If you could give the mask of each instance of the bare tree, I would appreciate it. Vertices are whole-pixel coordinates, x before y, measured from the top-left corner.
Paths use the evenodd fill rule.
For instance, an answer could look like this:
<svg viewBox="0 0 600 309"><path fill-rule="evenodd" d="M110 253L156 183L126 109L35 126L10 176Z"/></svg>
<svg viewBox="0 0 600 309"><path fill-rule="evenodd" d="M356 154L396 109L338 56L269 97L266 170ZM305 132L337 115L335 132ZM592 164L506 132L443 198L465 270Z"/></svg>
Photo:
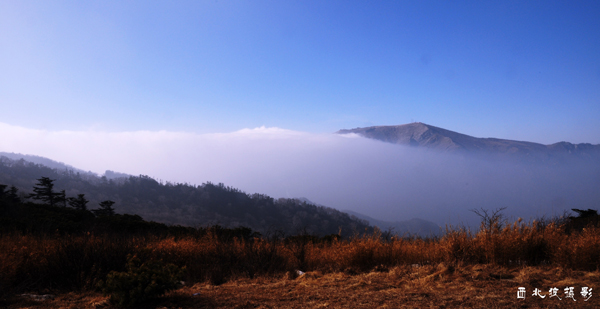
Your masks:
<svg viewBox="0 0 600 309"><path fill-rule="evenodd" d="M481 230L485 231L494 232L498 232L502 229L505 219L504 214L501 213L507 208L503 207L490 211L484 208L476 209L469 210L474 213L480 217L482 221L481 222Z"/></svg>

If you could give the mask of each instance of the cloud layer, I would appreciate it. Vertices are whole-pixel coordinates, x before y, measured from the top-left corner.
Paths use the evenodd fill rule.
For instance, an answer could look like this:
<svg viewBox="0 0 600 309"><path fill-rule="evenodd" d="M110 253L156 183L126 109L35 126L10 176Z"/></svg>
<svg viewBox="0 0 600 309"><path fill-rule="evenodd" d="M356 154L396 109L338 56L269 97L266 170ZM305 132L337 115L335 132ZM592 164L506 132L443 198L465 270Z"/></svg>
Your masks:
<svg viewBox="0 0 600 309"><path fill-rule="evenodd" d="M557 215L570 208L594 208L600 203L600 195L596 189L600 183L600 167L575 164L556 166L535 165L443 154L374 141L351 135L313 134L276 128L245 129L231 133L201 134L162 131L110 132L86 131L53 131L33 130L0 123L0 151L38 155L101 174L107 169L134 175L142 174L166 181L199 184L207 181L223 183L250 193L264 193L276 197L305 197L315 202L340 209L354 210L384 220L403 220L418 217L440 223L476 225L478 219L469 209L507 207L507 215L524 218Z"/></svg>

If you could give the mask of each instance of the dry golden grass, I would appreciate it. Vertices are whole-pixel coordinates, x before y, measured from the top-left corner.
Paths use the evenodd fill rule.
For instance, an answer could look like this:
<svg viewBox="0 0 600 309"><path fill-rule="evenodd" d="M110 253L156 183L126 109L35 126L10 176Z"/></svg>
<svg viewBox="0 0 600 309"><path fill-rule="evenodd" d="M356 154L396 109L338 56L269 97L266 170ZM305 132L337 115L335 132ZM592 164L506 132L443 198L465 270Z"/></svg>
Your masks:
<svg viewBox="0 0 600 309"><path fill-rule="evenodd" d="M599 307L594 295L589 303L582 301L579 292L584 285L600 291L598 270L600 263L600 228L588 227L579 232L565 233L564 228L555 224L524 223L519 221L505 227L491 226L474 233L464 229L448 229L446 235L438 239L397 238L385 241L378 234L341 241L315 242L309 238L298 238L293 241L257 239L249 240L224 240L211 233L200 237L177 238L103 235L54 236L0 235L0 299L5 299L4 306L11 308L29 307L74 308L110 307L103 297L94 292L97 281L104 279L109 271L124 271L128 254L134 254L144 260L158 260L186 267L187 286L160 299L150 307L187 308L376 308L421 307L541 307ZM530 295L535 287L547 293L550 287L558 287L561 293L566 286L574 286L578 301L550 299L536 299ZM58 294L57 299L38 302L14 296L23 293ZM525 300L518 300L515 295L519 286L527 287L528 295ZM307 273L296 278L295 273L298 269Z"/></svg>
<svg viewBox="0 0 600 309"><path fill-rule="evenodd" d="M481 265L464 265L454 266L441 263L436 265L419 266L397 266L385 271L375 271L352 275L343 272L325 273L314 271L297 277L288 275L259 277L252 279L244 278L236 279L218 286L205 282L181 288L139 308L462 308L466 307L481 308L598 308L600 299L595 295L586 302L578 295L582 286L600 287L600 273L568 270L556 267L507 267L489 264ZM38 302L25 297L16 297L7 308L113 308L102 295L88 293L66 293L49 300ZM547 295L549 288L557 286L562 300L536 297L531 296L533 289L538 287ZM567 286L574 286L576 292L575 301L562 297L562 289ZM521 286L526 287L528 292L525 300L517 298L517 288Z"/></svg>

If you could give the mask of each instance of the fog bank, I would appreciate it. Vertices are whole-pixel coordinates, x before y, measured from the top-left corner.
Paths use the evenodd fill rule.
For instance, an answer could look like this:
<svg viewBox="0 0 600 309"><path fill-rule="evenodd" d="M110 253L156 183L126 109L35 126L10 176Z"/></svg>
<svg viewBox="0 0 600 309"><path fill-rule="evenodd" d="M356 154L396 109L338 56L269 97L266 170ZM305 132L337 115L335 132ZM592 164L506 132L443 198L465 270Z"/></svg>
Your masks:
<svg viewBox="0 0 600 309"><path fill-rule="evenodd" d="M0 151L38 155L101 174L107 169L134 175L144 174L165 181L199 184L209 181L235 187L249 193L263 193L276 197L305 197L317 203L343 210L348 209L387 221L411 219L417 217L443 224L469 224L476 226L479 218L468 209L507 207L505 213L510 216L527 218L558 215L571 208L598 208L600 201L600 163L591 161L554 164L537 164L436 152L384 143L352 135L312 134L275 128L246 129L230 133L210 134L159 131L115 132L80 131L63 131L55 132L22 128L0 123Z"/></svg>

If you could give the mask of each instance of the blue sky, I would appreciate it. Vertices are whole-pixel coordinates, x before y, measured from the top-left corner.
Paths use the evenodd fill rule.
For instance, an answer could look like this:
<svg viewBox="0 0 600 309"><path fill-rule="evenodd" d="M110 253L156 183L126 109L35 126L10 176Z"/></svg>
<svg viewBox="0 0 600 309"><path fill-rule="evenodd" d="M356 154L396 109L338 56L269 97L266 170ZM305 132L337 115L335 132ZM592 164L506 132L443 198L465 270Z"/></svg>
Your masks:
<svg viewBox="0 0 600 309"><path fill-rule="evenodd" d="M30 129L52 131L175 131L202 134L234 131L265 126L312 133L330 133L344 128L421 122L480 137L495 137L547 143L562 141L600 143L600 1L175 1L4 1L0 4L0 123Z"/></svg>

